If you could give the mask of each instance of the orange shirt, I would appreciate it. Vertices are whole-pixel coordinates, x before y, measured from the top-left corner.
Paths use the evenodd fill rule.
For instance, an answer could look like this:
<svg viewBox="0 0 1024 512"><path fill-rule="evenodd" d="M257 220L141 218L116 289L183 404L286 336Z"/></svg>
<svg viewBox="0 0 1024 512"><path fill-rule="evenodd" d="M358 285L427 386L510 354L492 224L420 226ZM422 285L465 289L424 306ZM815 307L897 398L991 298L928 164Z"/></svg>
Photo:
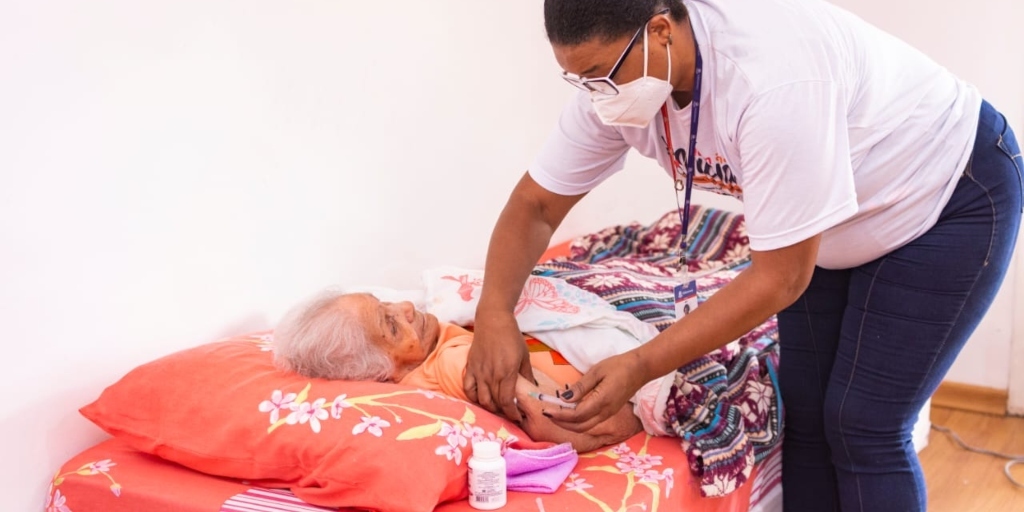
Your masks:
<svg viewBox="0 0 1024 512"><path fill-rule="evenodd" d="M433 391L437 391L445 395L469 401L463 389L463 379L465 367L467 362L469 349L473 339L473 334L460 326L442 323L438 343L434 350L430 353L424 362L401 380L400 384L407 385Z"/></svg>
<svg viewBox="0 0 1024 512"><path fill-rule="evenodd" d="M470 346L473 340L473 333L459 326L442 322L437 346L424 362L401 380L400 384L416 387L426 390L439 392L445 395L469 401L463 389L463 380ZM560 385L575 383L582 375L571 366L559 355L538 341L530 339L527 343L530 348L531 365L534 369L542 372Z"/></svg>

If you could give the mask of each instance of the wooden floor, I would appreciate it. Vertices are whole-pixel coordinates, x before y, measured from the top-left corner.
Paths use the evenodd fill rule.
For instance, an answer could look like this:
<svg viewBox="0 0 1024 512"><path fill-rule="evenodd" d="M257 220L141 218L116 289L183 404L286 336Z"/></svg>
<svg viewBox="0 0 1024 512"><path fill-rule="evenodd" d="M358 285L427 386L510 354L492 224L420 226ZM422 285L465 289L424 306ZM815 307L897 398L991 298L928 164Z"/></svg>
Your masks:
<svg viewBox="0 0 1024 512"><path fill-rule="evenodd" d="M932 429L929 444L919 455L928 485L929 512L994 512L1024 511L1024 489L1014 486L1004 475L1003 470L1006 460L963 450L945 434ZM932 424L952 428L964 442L975 447L1011 454L1024 455L1024 419L980 414L933 407L931 413ZM1024 465L1014 467L1014 474L1018 481L1024 482Z"/></svg>

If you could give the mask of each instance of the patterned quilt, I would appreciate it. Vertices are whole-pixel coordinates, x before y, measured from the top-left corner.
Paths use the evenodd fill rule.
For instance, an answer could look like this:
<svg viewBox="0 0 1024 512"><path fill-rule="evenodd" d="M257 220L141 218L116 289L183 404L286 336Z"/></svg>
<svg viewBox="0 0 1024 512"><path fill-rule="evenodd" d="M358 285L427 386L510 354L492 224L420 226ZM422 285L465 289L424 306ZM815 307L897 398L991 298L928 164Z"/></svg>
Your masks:
<svg viewBox="0 0 1024 512"><path fill-rule="evenodd" d="M667 420L681 440L691 470L701 481L702 494L707 497L728 495L747 481L756 462L762 460L781 439L783 413L777 379L778 357L778 332L774 317L743 337L676 370L667 406ZM649 226L634 224L612 227L573 241L568 257L557 258L536 267L534 274L562 279L602 297L616 307L664 330L674 322L674 297L681 233L678 211L671 211ZM691 275L697 276L698 300L703 302L751 263L743 215L695 205L691 210L688 245L688 262Z"/></svg>

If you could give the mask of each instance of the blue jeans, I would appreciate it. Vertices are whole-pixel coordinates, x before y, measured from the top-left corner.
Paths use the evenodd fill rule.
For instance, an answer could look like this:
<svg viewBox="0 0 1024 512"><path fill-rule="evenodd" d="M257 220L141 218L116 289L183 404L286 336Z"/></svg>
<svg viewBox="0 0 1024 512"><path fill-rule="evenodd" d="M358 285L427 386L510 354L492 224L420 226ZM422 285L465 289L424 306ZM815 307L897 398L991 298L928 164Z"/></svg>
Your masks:
<svg viewBox="0 0 1024 512"><path fill-rule="evenodd" d="M852 269L835 270L816 269L808 289L798 301L778 315L780 331L780 383L785 409L783 485L785 512L841 511L845 512L924 511L927 505L924 479L912 442L912 429L919 413L992 303L1010 262L1021 221L1023 185L1020 150L1005 118L986 102L983 106L972 158L935 226L914 241L874 261Z"/></svg>

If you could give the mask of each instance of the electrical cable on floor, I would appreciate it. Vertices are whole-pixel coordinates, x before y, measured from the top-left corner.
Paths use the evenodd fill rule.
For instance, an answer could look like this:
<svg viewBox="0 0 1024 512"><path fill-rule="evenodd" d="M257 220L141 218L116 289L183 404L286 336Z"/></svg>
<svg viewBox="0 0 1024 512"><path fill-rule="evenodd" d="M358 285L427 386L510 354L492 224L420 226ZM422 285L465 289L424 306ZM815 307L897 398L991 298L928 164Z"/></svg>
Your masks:
<svg viewBox="0 0 1024 512"><path fill-rule="evenodd" d="M1024 464L1024 456L1017 456L973 447L965 443L955 432L948 428L932 424L931 428L935 430L946 434L958 445L963 449L971 452L988 455L1004 459L1010 460L1004 467L1004 473L1011 483L1018 487L1024 488L1024 484L1015 479L1011 471L1012 467L1019 464Z"/></svg>

